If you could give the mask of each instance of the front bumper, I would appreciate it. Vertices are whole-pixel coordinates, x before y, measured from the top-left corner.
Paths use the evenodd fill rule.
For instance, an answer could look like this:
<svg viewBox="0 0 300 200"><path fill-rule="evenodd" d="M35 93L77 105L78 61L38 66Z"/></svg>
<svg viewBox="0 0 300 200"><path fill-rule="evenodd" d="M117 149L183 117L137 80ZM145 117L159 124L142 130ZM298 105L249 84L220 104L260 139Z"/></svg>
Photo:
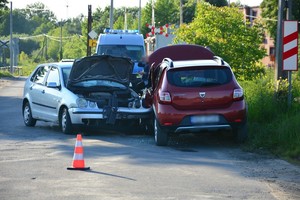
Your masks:
<svg viewBox="0 0 300 200"><path fill-rule="evenodd" d="M87 125L90 121L101 120L108 124L114 124L116 120L137 119L141 119L150 118L151 116L152 108L125 108L121 107L119 108L109 107L111 108L102 109L98 109L76 108L70 108L69 111L70 116L72 124L79 124L77 125L83 124Z"/></svg>

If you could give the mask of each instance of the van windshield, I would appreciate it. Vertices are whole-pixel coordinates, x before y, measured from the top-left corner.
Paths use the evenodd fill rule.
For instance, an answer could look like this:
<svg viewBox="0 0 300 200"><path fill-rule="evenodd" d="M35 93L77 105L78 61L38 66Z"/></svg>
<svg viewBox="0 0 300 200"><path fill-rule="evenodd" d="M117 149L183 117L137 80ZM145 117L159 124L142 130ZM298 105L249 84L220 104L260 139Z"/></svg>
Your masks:
<svg viewBox="0 0 300 200"><path fill-rule="evenodd" d="M97 54L102 55L109 55L123 57L129 57L131 60L136 61L140 61L142 58L144 54L144 50L143 46L131 45L99 45L98 49Z"/></svg>

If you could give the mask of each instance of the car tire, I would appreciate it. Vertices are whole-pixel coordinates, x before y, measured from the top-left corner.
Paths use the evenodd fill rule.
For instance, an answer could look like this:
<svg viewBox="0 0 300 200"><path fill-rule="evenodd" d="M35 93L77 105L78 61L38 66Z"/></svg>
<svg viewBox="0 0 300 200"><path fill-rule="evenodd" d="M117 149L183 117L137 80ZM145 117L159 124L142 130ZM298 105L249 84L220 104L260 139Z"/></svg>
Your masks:
<svg viewBox="0 0 300 200"><path fill-rule="evenodd" d="M154 134L155 142L157 146L165 146L168 144L169 136L168 138L168 133L162 130L157 119L154 119Z"/></svg>
<svg viewBox="0 0 300 200"><path fill-rule="evenodd" d="M239 127L240 128L235 128L233 131L235 141L238 143L242 143L246 142L246 141L248 138L248 134L247 123L244 123L244 124Z"/></svg>
<svg viewBox="0 0 300 200"><path fill-rule="evenodd" d="M32 117L32 113L31 108L29 104L29 102L26 102L24 106L23 107L23 119L26 126L28 126L32 127L36 125L36 121L38 121Z"/></svg>
<svg viewBox="0 0 300 200"><path fill-rule="evenodd" d="M60 121L59 119L61 129L64 134L72 134L72 124L69 113L67 108L63 108L60 115Z"/></svg>

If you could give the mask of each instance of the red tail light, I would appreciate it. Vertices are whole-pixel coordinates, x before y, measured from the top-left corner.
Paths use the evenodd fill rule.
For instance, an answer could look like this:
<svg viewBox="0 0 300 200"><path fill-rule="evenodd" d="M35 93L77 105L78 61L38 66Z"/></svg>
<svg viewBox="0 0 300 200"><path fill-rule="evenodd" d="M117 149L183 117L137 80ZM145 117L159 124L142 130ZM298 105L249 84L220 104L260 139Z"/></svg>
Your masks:
<svg viewBox="0 0 300 200"><path fill-rule="evenodd" d="M244 98L243 89L234 89L233 94L233 100L238 101L243 99Z"/></svg>
<svg viewBox="0 0 300 200"><path fill-rule="evenodd" d="M168 104L171 103L171 96L169 92L159 91L158 95L159 97L159 102L162 103Z"/></svg>

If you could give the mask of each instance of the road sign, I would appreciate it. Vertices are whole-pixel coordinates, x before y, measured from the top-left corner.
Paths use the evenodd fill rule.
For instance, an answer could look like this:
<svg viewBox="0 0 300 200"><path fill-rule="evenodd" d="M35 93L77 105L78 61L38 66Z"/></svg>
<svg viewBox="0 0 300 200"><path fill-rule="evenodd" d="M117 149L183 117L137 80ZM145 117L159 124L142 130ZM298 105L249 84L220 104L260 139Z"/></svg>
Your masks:
<svg viewBox="0 0 300 200"><path fill-rule="evenodd" d="M90 38L95 39L98 37L98 34L93 30L88 33L88 34Z"/></svg>
<svg viewBox="0 0 300 200"><path fill-rule="evenodd" d="M97 43L97 40L89 39L89 47L96 47Z"/></svg>
<svg viewBox="0 0 300 200"><path fill-rule="evenodd" d="M290 71L297 71L298 69L298 21L284 21L283 28L283 70Z"/></svg>

